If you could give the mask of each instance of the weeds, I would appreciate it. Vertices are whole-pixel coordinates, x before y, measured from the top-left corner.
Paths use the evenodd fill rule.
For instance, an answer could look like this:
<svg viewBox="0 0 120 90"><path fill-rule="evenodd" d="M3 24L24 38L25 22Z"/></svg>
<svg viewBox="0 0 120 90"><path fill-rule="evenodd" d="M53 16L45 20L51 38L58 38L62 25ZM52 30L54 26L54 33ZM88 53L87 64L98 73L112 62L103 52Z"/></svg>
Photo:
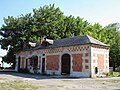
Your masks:
<svg viewBox="0 0 120 90"><path fill-rule="evenodd" d="M20 80L16 80L12 81L0 83L0 90L6 90L7 87L7 90L15 90L13 89L18 90L27 90L25 89L30 90L38 90L40 88L44 88L44 86L36 86L29 84L27 83L29 82L24 82Z"/></svg>

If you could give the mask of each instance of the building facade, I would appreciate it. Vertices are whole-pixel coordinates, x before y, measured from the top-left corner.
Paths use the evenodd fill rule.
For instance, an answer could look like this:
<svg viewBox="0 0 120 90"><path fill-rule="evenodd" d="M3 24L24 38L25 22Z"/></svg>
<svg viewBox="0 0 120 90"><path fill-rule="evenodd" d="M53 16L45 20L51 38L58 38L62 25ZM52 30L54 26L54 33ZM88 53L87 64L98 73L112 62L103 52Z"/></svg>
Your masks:
<svg viewBox="0 0 120 90"><path fill-rule="evenodd" d="M44 39L40 40L41 44L37 45L30 45L35 47L33 47L28 49L25 49L16 54L16 66L15 70L18 71L22 69L28 70L31 73L49 74L52 75L68 75L72 77L94 77L102 75L109 72L109 46L87 35L83 36L77 36L70 38L66 38L58 40L54 40Z"/></svg>

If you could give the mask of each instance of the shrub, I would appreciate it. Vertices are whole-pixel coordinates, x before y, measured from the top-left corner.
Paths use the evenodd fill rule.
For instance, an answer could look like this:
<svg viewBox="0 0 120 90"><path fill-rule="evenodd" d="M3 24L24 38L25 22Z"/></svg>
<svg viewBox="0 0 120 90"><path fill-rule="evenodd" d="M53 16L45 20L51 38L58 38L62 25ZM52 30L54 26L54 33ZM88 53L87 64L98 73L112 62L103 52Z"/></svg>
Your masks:
<svg viewBox="0 0 120 90"><path fill-rule="evenodd" d="M111 73L107 73L106 76L109 77L120 77L120 72L109 72Z"/></svg>

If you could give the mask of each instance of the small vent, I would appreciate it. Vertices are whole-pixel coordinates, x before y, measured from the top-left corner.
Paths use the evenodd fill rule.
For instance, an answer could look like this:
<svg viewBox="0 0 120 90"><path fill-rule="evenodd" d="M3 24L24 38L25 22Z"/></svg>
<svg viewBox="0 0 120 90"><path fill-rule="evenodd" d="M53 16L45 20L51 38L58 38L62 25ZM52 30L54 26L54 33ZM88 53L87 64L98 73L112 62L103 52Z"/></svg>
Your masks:
<svg viewBox="0 0 120 90"><path fill-rule="evenodd" d="M42 54L42 56L45 56L45 54Z"/></svg>

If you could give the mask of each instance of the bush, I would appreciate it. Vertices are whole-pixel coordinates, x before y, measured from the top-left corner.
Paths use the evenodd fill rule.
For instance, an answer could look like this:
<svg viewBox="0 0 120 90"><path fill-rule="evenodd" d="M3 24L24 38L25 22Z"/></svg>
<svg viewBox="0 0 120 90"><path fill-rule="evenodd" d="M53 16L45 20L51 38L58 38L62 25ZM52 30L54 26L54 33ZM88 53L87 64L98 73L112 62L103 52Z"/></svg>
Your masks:
<svg viewBox="0 0 120 90"><path fill-rule="evenodd" d="M111 73L107 73L106 76L109 77L120 77L120 72L109 72Z"/></svg>

